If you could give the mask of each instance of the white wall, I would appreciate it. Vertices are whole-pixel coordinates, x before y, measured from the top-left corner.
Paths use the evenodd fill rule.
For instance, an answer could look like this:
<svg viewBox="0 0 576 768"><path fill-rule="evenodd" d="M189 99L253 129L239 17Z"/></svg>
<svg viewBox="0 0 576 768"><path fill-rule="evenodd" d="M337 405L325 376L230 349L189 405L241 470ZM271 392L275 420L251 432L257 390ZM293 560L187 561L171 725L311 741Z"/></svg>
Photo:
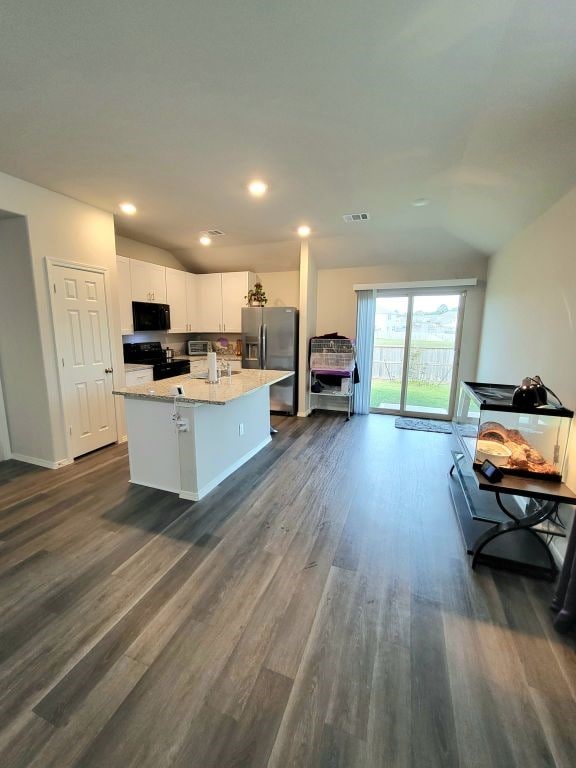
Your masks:
<svg viewBox="0 0 576 768"><path fill-rule="evenodd" d="M394 263L377 266L322 270L318 270L317 335L334 332L353 338L356 336L356 296L353 288L354 284L421 281L476 277L481 283L476 287L467 289L459 371L460 378L469 380L475 377L481 331L487 261L483 258L465 258L456 261L414 264L410 263L404 264Z"/></svg>
<svg viewBox="0 0 576 768"><path fill-rule="evenodd" d="M261 272L258 276L266 293L268 300L267 307L299 307L300 297L300 277L298 269L293 271L277 272Z"/></svg>
<svg viewBox="0 0 576 768"><path fill-rule="evenodd" d="M1 369L1 353L0 355L0 461L8 460L11 456L11 449L4 400Z"/></svg>
<svg viewBox="0 0 576 768"><path fill-rule="evenodd" d="M308 242L303 241L301 245L300 262L299 339L298 394L298 416L307 416L310 411L309 376L309 356L308 351L310 338L316 335L316 325L318 274L314 259L310 251Z"/></svg>
<svg viewBox="0 0 576 768"><path fill-rule="evenodd" d="M111 293L110 319L113 365L115 370L114 383L119 384L115 376L123 364L117 291L114 224L111 214L10 176L0 173L0 209L26 217L27 221L33 291L30 302L35 302L39 328L33 332L28 344L37 346L31 356L25 347L21 359L20 374L23 379L37 382L34 401L29 403L29 418L35 425L35 442L26 449L26 454L52 463L68 458L60 397L58 373L45 259L54 258L109 268ZM32 305L20 307L24 317L33 310ZM41 442L36 439L42 434Z"/></svg>
<svg viewBox="0 0 576 768"><path fill-rule="evenodd" d="M17 216L0 219L0 250L2 262L2 279L0 283L0 371L3 383L4 399L12 454L43 458L50 455L52 448L50 431L40 428L50 407L48 398L45 374L42 365L35 365L34 373L29 368L43 357L40 339L40 330L34 290L34 281L26 218Z"/></svg>
<svg viewBox="0 0 576 768"><path fill-rule="evenodd" d="M116 243L116 253L122 256L185 271L187 271L181 262L170 252L164 249L144 243L128 238L116 235L115 239Z"/></svg>
<svg viewBox="0 0 576 768"><path fill-rule="evenodd" d="M559 395L566 406L574 410L576 404L576 187L523 231L506 247L490 260L478 372L478 380L516 384L526 375L538 374ZM573 424L565 481L576 491L576 424Z"/></svg>

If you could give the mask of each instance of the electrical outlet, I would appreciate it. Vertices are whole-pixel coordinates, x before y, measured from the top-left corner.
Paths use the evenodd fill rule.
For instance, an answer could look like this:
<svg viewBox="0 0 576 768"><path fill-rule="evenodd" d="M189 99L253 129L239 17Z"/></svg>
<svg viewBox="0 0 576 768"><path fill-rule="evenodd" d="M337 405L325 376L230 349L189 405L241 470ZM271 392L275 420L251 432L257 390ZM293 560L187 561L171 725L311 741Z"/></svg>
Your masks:
<svg viewBox="0 0 576 768"><path fill-rule="evenodd" d="M244 434L244 425L243 423L239 423L239 436L243 436Z"/></svg>

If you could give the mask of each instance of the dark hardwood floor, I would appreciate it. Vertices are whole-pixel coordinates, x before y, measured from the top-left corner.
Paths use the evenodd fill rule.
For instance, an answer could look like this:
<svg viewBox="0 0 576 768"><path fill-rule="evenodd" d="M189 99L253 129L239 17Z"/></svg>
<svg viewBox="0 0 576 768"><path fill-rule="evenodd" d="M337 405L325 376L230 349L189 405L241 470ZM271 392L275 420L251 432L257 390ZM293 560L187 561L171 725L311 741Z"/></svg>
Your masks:
<svg viewBox="0 0 576 768"><path fill-rule="evenodd" d="M270 445L201 502L192 504L164 492L128 485L127 446L111 447L55 472L12 462L0 463L0 765L4 768L225 768L288 767L544 768L576 766L576 656L574 640L554 634L548 608L552 586L484 568L471 572L450 502L447 477L452 436L395 429L390 416L355 417L347 424L340 416L316 415L308 419L274 419L280 430Z"/></svg>

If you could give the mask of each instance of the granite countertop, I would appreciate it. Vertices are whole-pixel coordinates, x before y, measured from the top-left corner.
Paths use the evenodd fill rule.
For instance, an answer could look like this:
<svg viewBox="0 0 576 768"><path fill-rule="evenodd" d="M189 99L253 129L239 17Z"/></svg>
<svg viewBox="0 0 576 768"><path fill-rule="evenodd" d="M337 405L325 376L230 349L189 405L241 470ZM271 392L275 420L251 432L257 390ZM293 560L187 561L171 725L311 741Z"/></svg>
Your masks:
<svg viewBox="0 0 576 768"><path fill-rule="evenodd" d="M146 364L124 363L125 372L132 372L136 371L149 370L153 368L153 364Z"/></svg>
<svg viewBox="0 0 576 768"><path fill-rule="evenodd" d="M172 386L176 384L182 385L186 394L178 398L178 402L185 403L198 403L218 405L224 405L228 402L237 399L265 386L269 386L293 375L293 371L259 370L251 370L245 369L229 377L224 376L218 384L208 384L205 380L192 378L187 374L135 386L115 389L113 394L135 399L144 399L163 402L172 402L174 398L170 391Z"/></svg>

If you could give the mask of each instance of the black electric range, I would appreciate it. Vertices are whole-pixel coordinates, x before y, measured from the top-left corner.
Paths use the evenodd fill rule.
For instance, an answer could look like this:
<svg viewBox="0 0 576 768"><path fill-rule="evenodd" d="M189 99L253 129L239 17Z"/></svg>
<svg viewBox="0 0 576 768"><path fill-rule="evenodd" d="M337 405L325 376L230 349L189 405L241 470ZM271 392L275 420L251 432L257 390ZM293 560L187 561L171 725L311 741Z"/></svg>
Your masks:
<svg viewBox="0 0 576 768"><path fill-rule="evenodd" d="M190 372L190 364L188 359L175 359L167 360L160 342L142 342L140 343L125 343L123 347L124 361L125 363L153 365L153 376L154 380L159 380L181 375L185 374Z"/></svg>

